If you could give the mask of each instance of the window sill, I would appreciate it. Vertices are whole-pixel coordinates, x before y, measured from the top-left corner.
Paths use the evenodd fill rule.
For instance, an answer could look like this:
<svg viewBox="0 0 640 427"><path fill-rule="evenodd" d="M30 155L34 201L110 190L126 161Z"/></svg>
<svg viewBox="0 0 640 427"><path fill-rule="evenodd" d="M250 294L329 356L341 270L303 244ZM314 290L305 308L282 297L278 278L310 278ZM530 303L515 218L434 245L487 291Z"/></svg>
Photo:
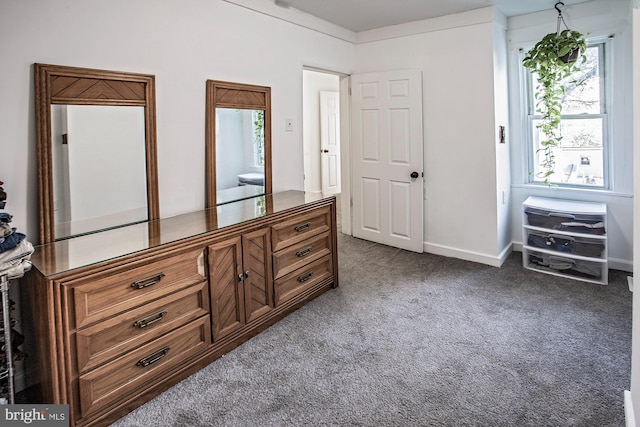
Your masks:
<svg viewBox="0 0 640 427"><path fill-rule="evenodd" d="M525 184L512 184L511 189L521 189L541 191L552 191L558 194L592 195L594 195L610 197L633 198L633 193L618 192L612 190L596 188L592 189L588 188L560 187L549 187L544 184L538 184L529 183Z"/></svg>

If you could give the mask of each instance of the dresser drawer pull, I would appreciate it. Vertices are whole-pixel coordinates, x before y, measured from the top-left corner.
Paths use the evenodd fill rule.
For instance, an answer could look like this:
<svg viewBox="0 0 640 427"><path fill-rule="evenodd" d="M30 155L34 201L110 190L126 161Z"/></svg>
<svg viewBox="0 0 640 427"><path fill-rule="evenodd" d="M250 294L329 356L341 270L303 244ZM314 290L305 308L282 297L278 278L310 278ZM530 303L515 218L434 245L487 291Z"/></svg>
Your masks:
<svg viewBox="0 0 640 427"><path fill-rule="evenodd" d="M138 366L145 367L150 365L156 362L165 357L170 349L168 346L144 358L139 360L136 364Z"/></svg>
<svg viewBox="0 0 640 427"><path fill-rule="evenodd" d="M311 226L311 222L306 222L306 223L299 225L294 228L296 232L301 233L299 232L305 231Z"/></svg>
<svg viewBox="0 0 640 427"><path fill-rule="evenodd" d="M312 277L313 273L313 271L310 271L298 277L297 280L298 282L302 283L308 280Z"/></svg>
<svg viewBox="0 0 640 427"><path fill-rule="evenodd" d="M131 283L131 287L137 289L142 289L156 284L160 282L163 277L165 277L165 273L159 273L159 274Z"/></svg>
<svg viewBox="0 0 640 427"><path fill-rule="evenodd" d="M301 258L307 255L312 252L312 247L310 246L306 248L296 252L296 256Z"/></svg>
<svg viewBox="0 0 640 427"><path fill-rule="evenodd" d="M166 310L161 311L161 312L136 321L137 322L134 322L133 326L139 328L143 328L149 325L159 321L163 319L167 314Z"/></svg>

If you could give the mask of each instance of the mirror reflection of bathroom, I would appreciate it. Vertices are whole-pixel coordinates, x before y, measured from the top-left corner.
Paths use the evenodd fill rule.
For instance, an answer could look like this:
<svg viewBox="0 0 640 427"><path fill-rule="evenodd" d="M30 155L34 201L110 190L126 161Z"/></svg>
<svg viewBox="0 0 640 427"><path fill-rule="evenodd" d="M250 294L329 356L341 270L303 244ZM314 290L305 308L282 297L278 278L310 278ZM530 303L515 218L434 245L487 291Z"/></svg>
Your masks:
<svg viewBox="0 0 640 427"><path fill-rule="evenodd" d="M217 203L221 204L265 194L265 163L264 110L257 110L230 108L216 108L216 181Z"/></svg>

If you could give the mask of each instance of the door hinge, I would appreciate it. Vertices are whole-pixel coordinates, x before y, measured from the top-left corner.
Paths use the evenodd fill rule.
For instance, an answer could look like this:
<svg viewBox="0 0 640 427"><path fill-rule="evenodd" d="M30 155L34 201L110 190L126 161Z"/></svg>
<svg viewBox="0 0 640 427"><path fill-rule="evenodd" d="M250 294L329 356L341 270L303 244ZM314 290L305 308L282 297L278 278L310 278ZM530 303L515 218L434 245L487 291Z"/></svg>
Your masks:
<svg viewBox="0 0 640 427"><path fill-rule="evenodd" d="M349 96L353 95L352 94L352 89L353 88L349 87L348 92Z"/></svg>

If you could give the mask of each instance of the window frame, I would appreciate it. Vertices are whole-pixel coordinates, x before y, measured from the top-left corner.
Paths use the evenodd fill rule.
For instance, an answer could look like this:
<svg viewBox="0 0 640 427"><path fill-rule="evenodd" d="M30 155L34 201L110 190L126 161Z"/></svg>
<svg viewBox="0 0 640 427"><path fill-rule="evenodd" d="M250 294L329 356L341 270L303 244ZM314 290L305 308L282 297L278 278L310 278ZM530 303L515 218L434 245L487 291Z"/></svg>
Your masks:
<svg viewBox="0 0 640 427"><path fill-rule="evenodd" d="M600 113L566 114L561 115L562 119L602 119L602 153L603 181L602 185L596 185L552 182L551 185L558 188L577 189L599 191L612 190L611 183L612 179L611 174L612 168L610 163L612 158L612 133L611 118L612 71L613 63L611 59L613 50L612 43L612 37L601 37L587 40L588 48L597 47L599 51L600 93ZM542 186L549 186L534 175L535 167L536 149L534 135L536 130L534 122L543 117L535 111L534 91L532 73L522 65L522 60L528 49L522 51L520 61L521 69L524 74L524 116L526 133L525 138L527 146L526 150L526 175L525 182L531 185Z"/></svg>

